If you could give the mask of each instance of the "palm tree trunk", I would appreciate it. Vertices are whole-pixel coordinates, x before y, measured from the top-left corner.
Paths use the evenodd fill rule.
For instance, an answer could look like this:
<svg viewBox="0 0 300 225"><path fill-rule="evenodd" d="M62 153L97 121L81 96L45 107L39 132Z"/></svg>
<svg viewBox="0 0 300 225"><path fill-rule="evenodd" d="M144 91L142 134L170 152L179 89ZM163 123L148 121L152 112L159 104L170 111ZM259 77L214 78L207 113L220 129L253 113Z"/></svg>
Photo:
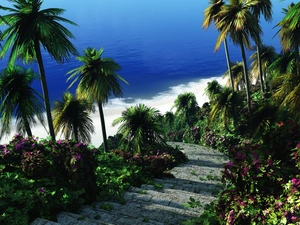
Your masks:
<svg viewBox="0 0 300 225"><path fill-rule="evenodd" d="M100 117L100 119L102 130L103 139L104 149L105 152L108 152L108 145L107 140L106 129L105 125L104 114L102 104L101 100L100 102L99 100L98 105Z"/></svg>
<svg viewBox="0 0 300 225"><path fill-rule="evenodd" d="M224 45L226 58L228 70L229 71L230 79L233 92L234 90L234 84L233 80L231 67L230 62L230 58L228 49L227 40L225 37L224 41Z"/></svg>
<svg viewBox="0 0 300 225"><path fill-rule="evenodd" d="M38 67L40 75L42 88L44 100L44 104L45 106L47 119L49 128L50 136L51 136L53 141L55 141L55 136L52 118L51 113L51 109L49 99L48 89L46 79L44 67L41 53L40 46L38 41L34 41L34 45L36 54L36 58L38 63Z"/></svg>
<svg viewBox="0 0 300 225"><path fill-rule="evenodd" d="M244 75L245 82L246 88L247 104L248 108L249 116L251 115L251 104L250 87L249 82L248 71L246 57L244 47L242 40L240 40L240 44L242 56L243 63Z"/></svg>
<svg viewBox="0 0 300 225"><path fill-rule="evenodd" d="M29 136L27 137L32 137L32 132L27 119L25 117L24 119L24 123L27 135Z"/></svg>
<svg viewBox="0 0 300 225"><path fill-rule="evenodd" d="M188 109L187 108L186 114L186 118L189 128L191 128L191 122L190 121Z"/></svg>
<svg viewBox="0 0 300 225"><path fill-rule="evenodd" d="M261 55L259 43L257 43L257 54L258 58L259 70L259 75L261 86L261 92L264 93L265 91L263 78L263 74L261 60Z"/></svg>

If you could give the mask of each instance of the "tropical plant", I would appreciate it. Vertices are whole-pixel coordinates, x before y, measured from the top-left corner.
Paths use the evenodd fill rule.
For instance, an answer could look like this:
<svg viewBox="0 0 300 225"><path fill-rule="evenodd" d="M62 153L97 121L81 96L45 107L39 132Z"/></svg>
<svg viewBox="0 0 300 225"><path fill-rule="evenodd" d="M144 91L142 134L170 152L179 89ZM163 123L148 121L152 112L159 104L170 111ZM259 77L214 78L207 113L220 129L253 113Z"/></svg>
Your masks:
<svg viewBox="0 0 300 225"><path fill-rule="evenodd" d="M225 129L230 132L230 127L232 123L236 128L236 123L240 109L239 111L239 106L241 102L238 92L234 92L231 88L225 87L222 91L217 97L211 104L211 110L209 119L211 124L216 118L220 118L223 124Z"/></svg>
<svg viewBox="0 0 300 225"><path fill-rule="evenodd" d="M168 124L171 131L173 131L173 128L175 120L175 116L173 112L171 111L167 111L164 115L164 121Z"/></svg>
<svg viewBox="0 0 300 225"><path fill-rule="evenodd" d="M55 136L51 114L51 110L44 66L42 57L41 46L58 62L61 63L70 58L73 54L77 55L77 51L68 38L75 38L70 31L59 22L67 23L72 25L76 25L75 23L60 16L64 11L63 9L55 8L41 9L43 0L12 0L14 8L4 7L0 7L4 10L10 12L10 14L4 15L0 18L0 25L4 24L9 26L3 31L2 37L5 42L2 47L2 50L0 56L3 57L8 52L10 52L9 63L13 64L16 58L20 56L24 57L25 62L27 62L33 58L36 59L38 65L41 81L46 112L50 135L54 141L55 140Z"/></svg>
<svg viewBox="0 0 300 225"><path fill-rule="evenodd" d="M280 27L280 28L278 32L282 46L284 51L292 50L293 51L295 55L296 67L296 73L299 77L299 57L300 35L300 24L299 20L300 14L300 3L294 4L293 3L286 9L284 9L285 17L275 26Z"/></svg>
<svg viewBox="0 0 300 225"><path fill-rule="evenodd" d="M73 80L69 87L73 86L78 81L78 85L76 91L79 98L83 98L90 102L96 102L99 110L100 118L102 129L104 147L104 151L108 151L107 137L106 133L105 122L104 116L103 107L108 101L109 96L112 94L117 97L121 97L123 95L122 88L119 81L123 81L124 83L128 84L126 80L116 73L118 71L121 69L120 65L110 58L102 58L103 48L99 50L92 48L88 47L84 52L84 56L78 56L77 60L83 64L77 68L74 69L68 72L69 76L68 81L72 79Z"/></svg>
<svg viewBox="0 0 300 225"><path fill-rule="evenodd" d="M54 128L56 133L59 133L59 130L64 135L66 139L73 139L79 142L85 142L89 143L91 140L91 134L94 133L94 127L93 122L89 114L95 110L93 104L84 99L78 99L68 92L63 94L63 100L54 102L54 108L52 112L53 118Z"/></svg>
<svg viewBox="0 0 300 225"><path fill-rule="evenodd" d="M279 75L283 73L289 73L293 71L294 71L295 64L295 60L294 53L290 51L279 53L273 62L269 65L267 69L267 73L271 73L269 74L273 76Z"/></svg>
<svg viewBox="0 0 300 225"><path fill-rule="evenodd" d="M195 118L197 109L199 108L198 105L195 94L190 92L186 92L186 93L181 94L175 99L174 104L172 107L172 108L176 108L175 115L176 116L183 116L187 123L190 129L193 125L193 118Z"/></svg>
<svg viewBox="0 0 300 225"><path fill-rule="evenodd" d="M245 88L245 83L243 71L243 63L238 61L235 63L231 63L232 78L234 85L234 90L235 90L239 91L241 87L241 89ZM223 75L223 78L227 77L229 73L229 71L225 71L227 72ZM227 84L227 86L229 86L231 81L231 79L228 79Z"/></svg>
<svg viewBox="0 0 300 225"><path fill-rule="evenodd" d="M207 29L214 20L216 25L216 23L217 23L220 18L219 19L219 14L224 4L225 4L223 0L210 0L209 3L210 5L204 11L204 20L202 26L206 28ZM228 50L228 46L226 36L224 39L224 45L226 58L228 70L230 78L231 86L233 89L234 91L234 85L232 77L231 67L230 62L230 58Z"/></svg>
<svg viewBox="0 0 300 225"><path fill-rule="evenodd" d="M214 101L217 97L222 91L223 87L222 86L217 80L213 80L213 81L207 83L207 87L205 88L204 93L205 94L208 96L210 101Z"/></svg>
<svg viewBox="0 0 300 225"><path fill-rule="evenodd" d="M224 5L221 10L219 14L220 18L216 24L216 26L220 31L216 44L215 49L219 49L221 42L227 37L228 33L233 43L234 44L240 46L241 50L244 69L244 73L246 88L247 102L249 114L251 111L251 104L250 85L248 73L247 61L245 53L245 46L247 49L251 49L251 39L258 40L261 33L261 28L258 22L258 18L251 13L251 8L260 1L229 0L229 4Z"/></svg>
<svg viewBox="0 0 300 225"><path fill-rule="evenodd" d="M292 71L294 72L282 74L273 79L273 83L275 83L277 88L274 93L273 96L279 103L282 109L283 108L287 108L292 114L295 118L300 118L300 114L299 110L300 104L300 88L299 77L296 72L297 71Z"/></svg>
<svg viewBox="0 0 300 225"><path fill-rule="evenodd" d="M1 72L0 77L0 113L1 119L0 140L4 134L10 135L11 131L11 122L15 116L17 131L21 134L27 133L28 136L32 136L31 127L37 124L38 119L43 125L44 123L43 111L44 109L40 102L39 95L31 86L31 83L39 77L30 69L25 69L19 66L9 66Z"/></svg>
<svg viewBox="0 0 300 225"><path fill-rule="evenodd" d="M260 48L260 56L259 58L258 55L259 55L257 51L250 56L251 61L252 59L251 68L251 72L250 76L252 81L256 80L256 84L259 78L260 72L261 69L262 74L262 78L259 79L262 79L263 79L263 84L260 80L261 85L264 85L266 89L266 78L267 68L274 62L277 57L277 54L274 47L272 46L261 45ZM259 59L260 58L260 62L259 64Z"/></svg>
<svg viewBox="0 0 300 225"><path fill-rule="evenodd" d="M163 127L159 121L160 113L157 109L151 107L147 107L147 106L143 104L138 104L140 105L132 106L123 111L121 116L113 121L113 126L120 124L117 132L123 134L122 140L127 142L127 149L132 150L135 152L143 153L142 151L144 147L148 145L159 144L164 144L165 142L163 136Z"/></svg>
<svg viewBox="0 0 300 225"><path fill-rule="evenodd" d="M272 2L269 0L261 0L256 2L256 4L252 6L252 12L258 19L258 23L261 15L262 14L263 15L266 21L270 22L272 19ZM264 74L262 66L262 59L261 61L262 54L261 47L262 49L261 39L259 35L257 40L256 38L255 40L257 52L256 57L257 55L258 69L258 75L260 79L262 93L266 92L265 91L264 79L263 78Z"/></svg>

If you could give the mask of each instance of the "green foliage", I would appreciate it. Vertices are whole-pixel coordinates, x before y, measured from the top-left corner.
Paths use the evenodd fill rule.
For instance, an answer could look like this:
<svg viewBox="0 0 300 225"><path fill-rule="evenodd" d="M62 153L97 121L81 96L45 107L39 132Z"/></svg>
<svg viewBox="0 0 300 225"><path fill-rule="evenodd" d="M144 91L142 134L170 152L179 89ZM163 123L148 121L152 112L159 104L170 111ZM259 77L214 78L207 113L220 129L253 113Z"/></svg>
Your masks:
<svg viewBox="0 0 300 225"><path fill-rule="evenodd" d="M99 200L104 199L109 199L113 197L121 197L124 191L131 185L135 186L139 186L147 181L147 177L142 176L141 168L135 165L129 164L121 158L115 154L111 153L107 154L101 154L98 158L98 165L99 165L96 169L96 180L98 196L97 197Z"/></svg>
<svg viewBox="0 0 300 225"><path fill-rule="evenodd" d="M218 216L215 211L215 202L211 202L211 203L204 206L204 211L199 217L186 221L182 222L182 225L221 225ZM190 205L196 207L201 207L201 205L191 201L187 204L193 203Z"/></svg>
<svg viewBox="0 0 300 225"><path fill-rule="evenodd" d="M34 138L24 138L20 135L16 135L7 145L0 145L0 211L0 224L27 224L37 217L41 217L53 220L55 220L55 215L60 211L76 211L81 205L90 203L96 199L99 201L112 198L118 198L121 202L123 192L131 185L139 186L143 183L147 183L153 174L145 173L146 169L141 168L142 164L138 163L139 160L129 163L115 154L102 152L83 143L67 140L60 140L56 142L49 140L38 140ZM150 166L156 174L160 174L170 166L174 164L172 156L165 153L160 156L147 156L136 159L143 159L150 169Z"/></svg>
<svg viewBox="0 0 300 225"><path fill-rule="evenodd" d="M112 211L114 208L114 206L110 203L102 203L100 206L101 209L108 211Z"/></svg>

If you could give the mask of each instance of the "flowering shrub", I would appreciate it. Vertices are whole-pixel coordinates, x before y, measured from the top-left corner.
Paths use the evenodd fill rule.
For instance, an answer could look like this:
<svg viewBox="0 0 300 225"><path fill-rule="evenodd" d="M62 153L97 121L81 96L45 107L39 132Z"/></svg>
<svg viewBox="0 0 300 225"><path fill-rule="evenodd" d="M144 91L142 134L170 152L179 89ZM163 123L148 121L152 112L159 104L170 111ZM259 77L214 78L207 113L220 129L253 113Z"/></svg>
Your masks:
<svg viewBox="0 0 300 225"><path fill-rule="evenodd" d="M239 224L300 224L300 194L299 190L300 184L299 173L300 175L300 148L299 125L291 121L277 124L264 136L260 142L256 143L252 143L246 142L237 146L233 146L229 149L228 154L230 161L224 165L222 180L228 188L221 193L216 208L216 213L224 224L232 225Z"/></svg>
<svg viewBox="0 0 300 225"><path fill-rule="evenodd" d="M0 219L0 224L28 224L28 220L41 216L48 218L61 210L72 209L81 203L94 201L96 193L96 184L95 171L98 164L98 158L97 149L90 148L86 144L73 141L59 141L55 142L48 140L39 140L33 137L28 138L24 138L20 135L15 135L8 145L0 145L0 180L1 186L0 191L1 201L0 208L1 212ZM25 215L15 218L13 222L11 218L14 213Z"/></svg>
<svg viewBox="0 0 300 225"><path fill-rule="evenodd" d="M133 152L121 151L123 150L119 150L117 151L113 151L113 153L121 157L127 162L134 165L141 167L144 172L145 173L149 176L159 177L163 175L163 172L172 168L176 165L176 161L174 157L168 153L164 153L160 154L159 150L156 155L142 155L138 153L136 154L131 153Z"/></svg>
<svg viewBox="0 0 300 225"><path fill-rule="evenodd" d="M240 142L240 138L235 136L236 135L229 134L225 134L221 135L211 130L207 129L206 129L201 141L203 144L219 150L219 151L223 153L228 154L228 150L231 146L235 146L236 145Z"/></svg>
<svg viewBox="0 0 300 225"><path fill-rule="evenodd" d="M84 143L80 143L70 140L59 140L56 142L49 140L39 140L33 137L25 138L17 134L7 145L0 145L0 194L1 198L0 205L0 224L29 224L34 218L41 217L52 220L59 211L76 211L80 205L88 203L97 200L101 200L120 195L127 188L131 185L139 185L146 182L152 174L156 175L174 165L174 157L170 155L167 151L171 152L178 157L184 159L183 154L178 150L166 147L165 152L155 151L154 155L139 156L133 157L132 153L128 152L119 151L119 155L125 159L123 159L116 154L100 152L99 150L88 146ZM145 165L144 171L151 170L150 174L142 171L140 165ZM132 163L128 163L131 159Z"/></svg>
<svg viewBox="0 0 300 225"><path fill-rule="evenodd" d="M41 177L44 176L47 170L50 166L50 164L47 160L43 153L42 154L41 150L33 150L32 152L26 151L23 152L21 162L23 172L29 176L37 177Z"/></svg>

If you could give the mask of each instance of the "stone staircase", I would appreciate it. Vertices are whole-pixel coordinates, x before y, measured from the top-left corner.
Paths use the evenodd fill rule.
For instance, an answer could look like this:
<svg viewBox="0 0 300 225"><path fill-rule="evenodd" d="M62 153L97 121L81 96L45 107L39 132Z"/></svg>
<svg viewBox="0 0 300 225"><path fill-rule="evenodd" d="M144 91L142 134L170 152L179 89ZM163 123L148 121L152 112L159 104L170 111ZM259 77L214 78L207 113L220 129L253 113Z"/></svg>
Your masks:
<svg viewBox="0 0 300 225"><path fill-rule="evenodd" d="M97 202L89 206L83 206L76 214L68 212L62 212L57 215L57 222L54 222L39 218L32 222L31 225L100 225L104 224L109 225L138 225L142 224L163 225L176 225L191 218L199 216L203 211L203 207L197 208L188 208L183 205L188 203L191 197L202 204L203 206L214 200L216 195L222 188L220 181L220 173L222 166L227 160L227 157L212 149L195 145L180 143L170 143L170 144L179 146L189 158L189 162L176 167L171 171L174 178L155 179L153 185L143 185L140 187L132 187L124 194L124 205L117 202Z"/></svg>

